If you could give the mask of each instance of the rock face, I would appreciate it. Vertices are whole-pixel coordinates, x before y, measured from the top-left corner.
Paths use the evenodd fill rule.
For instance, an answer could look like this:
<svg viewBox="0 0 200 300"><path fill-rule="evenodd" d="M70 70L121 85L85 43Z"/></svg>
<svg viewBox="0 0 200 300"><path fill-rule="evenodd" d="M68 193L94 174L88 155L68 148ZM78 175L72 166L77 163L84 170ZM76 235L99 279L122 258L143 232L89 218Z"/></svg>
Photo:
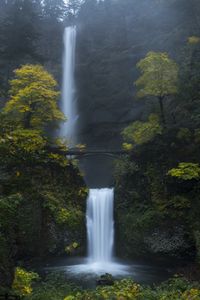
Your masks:
<svg viewBox="0 0 200 300"><path fill-rule="evenodd" d="M179 224L172 224L170 220L163 225L162 223L151 226L151 228L147 229L148 224L142 224L134 226L132 224L130 225L131 229L127 230L128 222L130 222L129 218L127 222L125 215L123 217L125 223L119 224L123 219L117 218L116 222L118 239L117 240L117 251L119 256L123 256L134 259L137 258L144 258L149 257L156 260L169 258L174 259L182 260L183 259L195 259L195 245L194 240L191 233L187 227L182 226ZM133 216L132 222L136 221ZM119 214L123 214L122 210Z"/></svg>
<svg viewBox="0 0 200 300"><path fill-rule="evenodd" d="M189 236L187 231L186 228L176 225L178 226L172 226L168 228L160 228L156 229L149 235L145 237L144 238L144 244L146 248L150 253L159 255L160 254L166 255L172 257L180 258L181 257L188 257L192 256L193 251L191 250L194 250L194 246L193 242Z"/></svg>
<svg viewBox="0 0 200 300"><path fill-rule="evenodd" d="M188 36L195 35L197 24L193 14L189 14L192 4L185 0L156 1L152 0L128 1L109 1L99 3L99 5L89 4L87 8L83 9L78 18L76 68L76 79L77 97L79 116L79 141L91 149L116 149L121 148L122 141L121 130L134 120L146 118L148 114L148 106L145 111L143 101L136 99L136 92L133 82L138 78L138 72L136 66L137 62L142 58L150 51L161 51L168 52L172 58L176 59L186 44ZM83 163L85 172L91 177L100 177L88 169L87 165L94 164L94 157L91 161L89 159ZM197 1L193 1L195 5L199 8ZM108 179L106 184L110 185L110 179ZM108 169L106 159L105 161L106 168ZM106 173L104 172L104 178L106 178ZM197 9L194 14L197 15Z"/></svg>
<svg viewBox="0 0 200 300"><path fill-rule="evenodd" d="M121 139L120 136L121 129L131 121L142 117L143 113L143 106L142 102L138 101L135 96L135 88L133 83L139 75L136 66L137 62L146 55L148 51L167 51L173 58L177 58L183 46L185 46L188 37L195 34L195 29L197 25L193 15L188 13L188 4L185 0L165 1L156 2L152 0L148 1L144 0L138 1L124 1L123 6L121 1L110 1L109 7L100 7L93 10L92 15L93 17L92 22L84 18L79 20L77 42L76 69L76 76L77 94L79 110L80 140L85 143L90 147L113 147L120 146Z"/></svg>
<svg viewBox="0 0 200 300"><path fill-rule="evenodd" d="M65 255L69 256L74 255L72 256L77 256L77 255L81 256L85 254L86 244L85 224L83 222L82 225L82 229L78 231L79 230L70 230L66 227L58 227L56 223L55 225L53 222L49 224L49 238L47 242L47 251L50 256L52 255L61 256Z"/></svg>
<svg viewBox="0 0 200 300"><path fill-rule="evenodd" d="M197 210L198 207L196 202L192 209L191 207L195 200L191 196L191 184L182 183L182 185L178 184L166 175L168 167L166 166L171 158L169 155L169 148L166 144L166 138L163 147L158 146L155 141L149 147L145 146L142 152L141 148L134 152L134 157L129 157L121 159L116 166L117 171L115 175L116 180L115 201L116 248L119 256L125 255L129 258L140 258L151 257L157 259L167 258L184 259L194 259L198 252L198 240L191 223L191 209Z"/></svg>

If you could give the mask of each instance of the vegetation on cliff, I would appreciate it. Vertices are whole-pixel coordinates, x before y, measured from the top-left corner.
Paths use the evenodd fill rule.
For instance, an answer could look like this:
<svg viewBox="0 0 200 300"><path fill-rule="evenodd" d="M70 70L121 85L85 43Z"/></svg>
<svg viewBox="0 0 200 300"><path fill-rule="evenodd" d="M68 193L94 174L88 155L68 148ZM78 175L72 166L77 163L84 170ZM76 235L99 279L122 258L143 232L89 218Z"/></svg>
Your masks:
<svg viewBox="0 0 200 300"><path fill-rule="evenodd" d="M58 93L56 89L56 82L50 74L38 65L25 65L15 71L15 78L11 80L10 98L1 112L0 117L1 128L0 133L0 158L1 166L0 187L1 191L0 204L0 277L1 285L9 286L13 282L14 270L20 260L24 261L44 257L48 255L76 252L84 248L85 233L84 214L87 190L79 171L73 161L69 161L64 154L59 154L54 151L55 146L62 151L68 149L66 144L49 134L49 130L55 127L56 121L65 119L57 106Z"/></svg>
<svg viewBox="0 0 200 300"><path fill-rule="evenodd" d="M122 237L119 244L125 239L129 242L124 245L126 249L125 254L143 256L145 253L158 258L163 256L194 259L199 263L199 234L200 230L199 215L200 204L199 199L199 141L198 137L199 127L199 107L193 104L199 102L199 89L196 85L196 81L200 82L200 75L198 69L199 64L197 60L200 48L200 44L196 38L193 47L195 57L189 65L187 55L181 58L179 68L182 73L177 73L178 67L174 62L170 61L171 68L175 69L170 71L166 67L157 75L157 68L162 69L162 59L168 64L168 56L164 53L151 53L137 64L143 75L136 82L139 93L145 94L149 101L162 94L161 89L169 89L166 93L167 97L165 102L160 103L160 112L155 105L148 106L149 117L147 121L135 121L123 130L124 148L128 150L130 154L116 162L117 202L116 214L119 226L118 237ZM194 38L189 39L190 43L185 46L191 48L191 42ZM190 115L190 120L185 116ZM152 55L154 59L149 59Z"/></svg>

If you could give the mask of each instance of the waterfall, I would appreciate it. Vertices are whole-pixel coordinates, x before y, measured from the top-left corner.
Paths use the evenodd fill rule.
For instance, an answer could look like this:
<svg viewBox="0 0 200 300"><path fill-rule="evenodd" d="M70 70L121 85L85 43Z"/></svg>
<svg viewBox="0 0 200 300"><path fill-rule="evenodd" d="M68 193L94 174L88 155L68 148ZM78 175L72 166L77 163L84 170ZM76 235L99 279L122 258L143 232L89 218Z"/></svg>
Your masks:
<svg viewBox="0 0 200 300"><path fill-rule="evenodd" d="M68 266L67 271L75 274L91 272L101 274L107 272L115 274L126 272L125 267L115 262L113 256L114 232L113 207L114 205L114 189L108 188L103 188L101 189L90 189L87 201L87 210L86 215L87 223L88 245L88 258L87 263L76 265ZM75 84L74 80L75 62L76 32L76 27L73 26L65 28L64 36L64 45L63 68L63 83L61 108L67 119L67 122L63 122L60 128L60 136L64 138L68 141L68 146L71 147L75 146L76 142L76 122L78 117L76 109L75 96Z"/></svg>
<svg viewBox="0 0 200 300"><path fill-rule="evenodd" d="M114 189L104 188L102 189L90 189L88 198L87 203L87 224L88 242L89 258L90 262L95 263L108 263L112 261L114 234L113 208L114 196Z"/></svg>
<svg viewBox="0 0 200 300"><path fill-rule="evenodd" d="M76 35L76 26L66 27L64 33L64 45L63 68L63 78L62 93L62 97L61 108L67 119L67 121L62 124L60 128L60 136L67 139L69 146L74 146L75 142L75 132L77 116L76 110L75 99L75 85L74 81L75 59Z"/></svg>
<svg viewBox="0 0 200 300"><path fill-rule="evenodd" d="M77 276L83 274L96 274L101 275L107 273L114 275L128 275L129 271L128 266L119 263L113 255L114 233L114 220L113 216L114 200L114 188L103 188L101 189L90 189L89 194L87 200L87 210L86 214L87 226L88 250L88 258L82 262L84 263L69 266L66 268L67 272L71 274L71 276Z"/></svg>

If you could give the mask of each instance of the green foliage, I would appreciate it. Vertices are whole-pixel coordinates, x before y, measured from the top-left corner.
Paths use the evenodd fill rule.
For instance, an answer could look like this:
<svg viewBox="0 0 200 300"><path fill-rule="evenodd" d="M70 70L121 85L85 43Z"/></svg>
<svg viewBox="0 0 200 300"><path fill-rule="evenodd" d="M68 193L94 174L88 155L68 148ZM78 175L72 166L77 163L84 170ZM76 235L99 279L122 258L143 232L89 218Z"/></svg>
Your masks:
<svg viewBox="0 0 200 300"><path fill-rule="evenodd" d="M62 22L66 13L76 15L84 39L80 38L76 48L79 61L77 70L80 101L89 113L96 107L100 110L105 106L108 112L116 117L116 121L126 122L126 113L131 107L128 100L133 93L130 83L134 72L127 66L134 66L141 53L141 45L144 52L149 50L168 49L182 65L187 60L187 72L181 74L182 80L179 87L179 94L173 102L166 101L171 129L181 128L175 140L171 131L163 136L159 133L153 143L143 142L148 135L140 131L138 125L140 147L136 147L136 155L134 159L130 156L125 162L118 165L118 181L121 191L121 200L122 230L137 220L136 232L129 231L126 240L127 245L133 236L138 234L137 228L144 229L158 216L158 211L162 212L163 219L167 211L169 221L166 225L170 225L171 217L180 214L189 209L198 211L199 193L194 187L198 182L185 182L174 188L175 178L166 178L166 171L180 161L187 161L189 156L193 162L199 158L199 125L200 116L199 109L199 34L196 22L199 14L199 1L176 0L168 1L162 0L118 1L114 0L104 1L84 0L77 15L78 0L68 1L68 12L64 0L50 0L40 1L22 0L10 1L0 0L1 86L1 108L5 102L11 70L22 64L42 62L60 79L63 25L69 21ZM12 272L13 263L18 255L31 257L49 254L50 243L55 249L57 245L51 234L51 229L57 238L65 232L70 236L68 244L82 237L82 233L70 228L69 224L77 223L78 216L72 221L71 216L75 208L83 213L86 193L81 188L82 183L78 172L64 156L45 149L50 146L45 131L46 127L52 123L44 94L39 83L29 88L23 88L18 92L13 91L10 100L15 102L0 125L0 188L1 192L0 215L0 260L4 259L4 268L7 274ZM138 85L139 96L161 97L177 93L177 67L168 55L154 52L146 62L145 71L141 77L148 73L148 79L142 82L143 86ZM68 293L61 292L57 285L48 284L34 299L63 299ZM143 299L170 298L178 297L176 291L170 292L161 291L160 296L156 296L157 291L149 289ZM135 121L142 118L153 111L150 101L147 107L143 107L142 113L135 103ZM37 116L31 96L40 96L42 92L42 107ZM196 241L199 233L198 216L192 219L191 214L185 221L191 228L195 223ZM192 36L188 40L190 56L186 55L182 48L182 44L189 31ZM152 160L152 168L157 171L147 174L147 163ZM135 141L124 144L126 150L131 150ZM57 101L57 89L53 86L53 98ZM54 115L54 121L64 118L59 114ZM126 100L126 106L122 110L121 99ZM191 137L189 131L195 132L195 142ZM128 221L122 217L128 211ZM11 262L11 268L7 266L6 258ZM166 18L170 11L174 11L170 18ZM95 104L91 105L90 100L95 98ZM170 49L170 45L176 45L176 49ZM177 219L177 226L181 225L181 220ZM154 24L147 32L149 23ZM2 265L0 261L0 273L2 276ZM159 14L159 18L155 17L155 12ZM162 18L164 25L160 26ZM187 13L191 8L192 14ZM122 182L126 180L127 186ZM136 81L137 72L134 75ZM194 297L188 294L188 298Z"/></svg>
<svg viewBox="0 0 200 300"><path fill-rule="evenodd" d="M166 96L176 94L178 91L178 71L179 69L177 64L171 59L169 57L167 53L157 52L149 52L145 58L141 60L137 63L137 67L142 74L137 80L135 84L138 90L137 95L140 99L147 96L153 96L158 98L160 107L162 122L164 126L166 122L164 110L163 101Z"/></svg>
<svg viewBox="0 0 200 300"><path fill-rule="evenodd" d="M65 156L66 145L58 139L49 138L46 133L48 126L65 119L58 108L57 103L59 93L56 90L56 83L52 76L39 65L25 65L15 71L15 77L11 82L11 97L0 114L0 188L1 192L0 199L0 281L0 285L11 286L16 257L20 251L20 256L28 257L41 256L52 253L64 253L64 236L67 231L69 244L75 240L82 244L82 238L84 234L83 220L84 202L79 200L85 199L84 185L77 169ZM24 288L24 293L31 291L29 286ZM23 274L17 271L17 280ZM54 154L55 143L59 152Z"/></svg>
<svg viewBox="0 0 200 300"><path fill-rule="evenodd" d="M125 141L140 145L141 145L150 141L154 139L155 136L161 134L162 132L162 128L159 123L159 119L157 115L152 114L151 116L150 114L148 121L146 122L137 121L133 123L123 130L122 134Z"/></svg>
<svg viewBox="0 0 200 300"><path fill-rule="evenodd" d="M132 280L127 279L120 281L116 281L113 286L97 287L95 291L87 291L79 292L72 297L71 299L82 300L86 299L90 300L97 299L105 299L109 300L113 299L114 300L121 299L134 300L139 299L140 291L140 286L132 281ZM71 296L71 295L63 299L65 300L69 300Z"/></svg>
<svg viewBox="0 0 200 300"><path fill-rule="evenodd" d="M15 292L22 296L28 295L32 293L32 284L34 280L38 280L39 279L39 275L38 274L33 272L29 272L21 268L17 267L15 271L15 276L14 281L12 287Z"/></svg>
<svg viewBox="0 0 200 300"><path fill-rule="evenodd" d="M19 193L14 194L10 194L9 196L0 196L0 274L1 274L0 278L5 274L6 279L7 277L7 282L11 283L12 279L13 264L12 259L12 250L14 253L15 249L13 244L15 237L15 233L18 227L19 220L18 211L23 202L23 196Z"/></svg>
<svg viewBox="0 0 200 300"><path fill-rule="evenodd" d="M186 280L183 278L175 277L153 289L149 288L143 288L142 293L142 297L138 299L143 300L147 300L145 299L152 300L184 300L193 299L198 300L200 296L200 290L198 285L194 283L195 284L191 284Z"/></svg>
<svg viewBox="0 0 200 300"><path fill-rule="evenodd" d="M175 164L178 156L187 156L188 154L185 150L183 142L190 140L192 144L193 136L193 130L180 130L178 129L170 132L164 132L163 135L158 135L153 143L146 143L136 147L134 152L125 158L117 161L116 166L117 177L115 193L117 206L115 211L117 236L118 236L117 245L121 255L126 255L130 257L143 257L150 254L155 256L155 250L160 240L159 247L165 244L175 245L177 239L180 243L175 254L170 250L163 251L167 247L163 247L159 254L161 256L176 256L188 255L187 246L195 244L194 237L190 226L196 223L198 219L197 215L192 218L191 211L198 207L199 199L194 200L194 196L199 192L192 190L197 183L193 182L188 183L188 187L185 183L175 181L175 178L171 178L166 175L170 165ZM128 167L137 164L137 170L133 171ZM174 227L173 233L168 232L168 227ZM151 241L152 249L148 243L147 239L153 237ZM187 151L191 151L190 143ZM197 223L195 229L200 228ZM171 234L173 239L169 240ZM180 232L176 231L180 227ZM192 249L190 253L194 253ZM157 236L158 239L153 239Z"/></svg>
<svg viewBox="0 0 200 300"><path fill-rule="evenodd" d="M81 201L76 204L76 198L82 199L86 198L87 193L83 193L84 189L77 190L73 190L73 188L71 185L71 189L67 190L67 196L69 199L62 200L66 197L65 191L64 193L61 185L61 190L55 190L56 186L51 188L47 184L40 192L40 193L44 201L43 204L43 208L49 210L55 221L58 225L67 228L72 231L80 229L84 222L84 214L82 209L82 205ZM71 196L75 200L71 202Z"/></svg>
<svg viewBox="0 0 200 300"><path fill-rule="evenodd" d="M177 138L184 141L189 142L191 140L192 136L192 135L191 131L187 128L180 128L177 134Z"/></svg>
<svg viewBox="0 0 200 300"><path fill-rule="evenodd" d="M73 229L77 228L78 229L80 225L82 225L84 217L83 212L79 210L76 207L75 209L71 208L71 209L62 208L58 210L56 214L56 222L61 225L66 225L70 228Z"/></svg>
<svg viewBox="0 0 200 300"><path fill-rule="evenodd" d="M163 198L161 197L156 199L155 208L161 213L163 217L169 218L173 220L182 219L182 220L185 219L191 206L191 200L181 195L176 195L168 198Z"/></svg>
<svg viewBox="0 0 200 300"><path fill-rule="evenodd" d="M66 275L63 273L54 273L56 272L48 274L44 281L42 281L34 287L32 294L28 295L23 299L27 300L62 300L68 295L77 293L79 290L79 288L71 284L66 281Z"/></svg>
<svg viewBox="0 0 200 300"><path fill-rule="evenodd" d="M124 157L120 159L115 162L115 178L119 178L126 175L127 174L132 174L138 171L138 166L134 161L130 161L129 156L122 156Z"/></svg>
<svg viewBox="0 0 200 300"><path fill-rule="evenodd" d="M16 130L9 132L11 133L6 133L0 140L0 147L6 147L10 149L8 150L14 154L16 151L31 153L42 150L45 146L46 144L46 140L43 136L42 138L40 131L36 130L20 129L16 129Z"/></svg>
<svg viewBox="0 0 200 300"><path fill-rule="evenodd" d="M200 168L199 164L195 163L190 163L182 162L181 164L180 162L177 168L174 168L168 171L168 175L179 178L185 180L199 179L200 175Z"/></svg>
<svg viewBox="0 0 200 300"><path fill-rule="evenodd" d="M122 145L124 150L129 151L131 151L133 149L133 145L129 143L123 143L123 145Z"/></svg>
<svg viewBox="0 0 200 300"><path fill-rule="evenodd" d="M199 285L195 284L191 284L183 278L176 277L163 284L157 287L148 287L142 286L136 283L130 279L126 279L119 281L115 281L114 285L112 286L97 287L95 290L82 290L76 291L75 289L70 292L63 298L54 292L54 298L50 297L49 299L61 300L95 300L93 299L100 300L158 300L198 300L200 296L200 289ZM42 300L48 299L44 296ZM40 299L32 297L29 299ZM46 294L49 292L47 290Z"/></svg>
<svg viewBox="0 0 200 300"><path fill-rule="evenodd" d="M10 93L11 97L7 103L4 110L7 113L12 114L12 116L15 120L18 126L21 125L21 127L25 129L44 130L47 125L53 122L60 121L64 120L64 116L58 108L57 103L59 93L55 89L57 84L53 77L40 65L24 65L19 69L15 70L15 78L10 81L11 87Z"/></svg>
<svg viewBox="0 0 200 300"><path fill-rule="evenodd" d="M66 224L64 223L69 223L69 221L71 217L71 213L69 212L70 211L64 208L61 208L57 213L57 217L56 219L59 224L64 224L62 223Z"/></svg>
<svg viewBox="0 0 200 300"><path fill-rule="evenodd" d="M169 57L167 53L157 52L149 52L146 57L137 64L137 68L141 71L142 75L135 83L138 89L138 97L153 96L159 97L163 97L169 95L176 94L177 92L178 71L178 67L176 63L171 59Z"/></svg>
<svg viewBox="0 0 200 300"><path fill-rule="evenodd" d="M1 8L5 14L0 18L1 26L1 54L7 64L8 70L11 64L13 64L13 60L20 62L26 57L30 57L34 58L37 52L36 45L39 38L39 32L36 25L39 21L39 13L37 9L38 6L35 1L30 0L24 1L17 0L15 1L6 1L3 8Z"/></svg>
<svg viewBox="0 0 200 300"><path fill-rule="evenodd" d="M18 219L16 214L19 208L23 201L23 196L19 193L15 193L17 194L11 194L8 196L1 196L0 199L0 227L1 231L0 233L0 237L5 238L5 240L9 239L9 235L13 238L14 230L13 226L17 226ZM1 251L2 250L4 249L0 247ZM0 260L1 262L1 257Z"/></svg>
<svg viewBox="0 0 200 300"><path fill-rule="evenodd" d="M181 209L190 208L190 204L191 206L189 199L186 198L182 196L178 195L177 195L173 197L172 197L169 202L169 205L172 205L174 209Z"/></svg>
<svg viewBox="0 0 200 300"><path fill-rule="evenodd" d="M5 226L12 223L13 218L16 216L16 212L23 199L22 195L19 193L15 194L12 194L6 197L1 196L0 199L0 227L5 229L4 226Z"/></svg>
<svg viewBox="0 0 200 300"><path fill-rule="evenodd" d="M158 286L151 287L139 285L130 279L124 279L119 281L115 281L113 286L104 286L98 287L93 290L84 290L77 287L66 282L65 274L57 273L51 273L46 279L34 288L32 294L28 295L23 298L26 300L99 300L162 300L199 300L200 294L200 286L196 283L191 283L183 278L177 276L165 282Z"/></svg>
<svg viewBox="0 0 200 300"><path fill-rule="evenodd" d="M60 274L56 279L48 279L33 291L32 295L25 297L25 299L36 300L99 300L159 300L199 300L200 294L200 288L198 284L193 283L193 284L182 278L176 277L156 287L148 287L142 286L136 283L130 279L126 279L119 281L115 281L114 285L112 286L97 287L95 290L83 290L68 284L64 281L64 277L62 278ZM52 278L56 276L53 274Z"/></svg>
<svg viewBox="0 0 200 300"><path fill-rule="evenodd" d="M188 43L194 45L200 43L200 37L196 36L190 36L188 39Z"/></svg>
<svg viewBox="0 0 200 300"><path fill-rule="evenodd" d="M76 242L74 242L72 243L65 248L65 251L66 253L72 255L70 254L74 254L74 252L80 245Z"/></svg>
<svg viewBox="0 0 200 300"><path fill-rule="evenodd" d="M0 115L0 122L1 126L0 135L0 160L3 156L3 164L8 163L17 165L20 161L30 161L50 163L56 163L64 167L66 167L69 163L67 159L63 154L54 153L46 150L52 147L51 143L54 142L61 151L66 150L66 146L62 141L56 138L53 142L53 138L47 137L46 133L47 127L54 124L58 121L64 120L64 116L58 108L57 103L59 93L56 90L56 82L52 76L40 65L25 65L15 71L15 78L11 80L11 98L6 104Z"/></svg>

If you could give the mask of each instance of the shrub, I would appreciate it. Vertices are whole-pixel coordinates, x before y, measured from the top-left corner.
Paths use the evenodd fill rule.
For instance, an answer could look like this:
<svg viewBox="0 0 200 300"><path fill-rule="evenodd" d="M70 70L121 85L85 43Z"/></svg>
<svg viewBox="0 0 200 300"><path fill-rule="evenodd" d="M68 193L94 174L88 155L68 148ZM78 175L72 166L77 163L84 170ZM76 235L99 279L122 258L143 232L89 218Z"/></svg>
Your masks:
<svg viewBox="0 0 200 300"><path fill-rule="evenodd" d="M35 280L39 279L39 275L36 273L32 272L28 272L25 270L21 268L17 267L15 271L15 275L14 280L12 287L14 291L18 294L23 296L31 294L33 289L32 288L32 282Z"/></svg>
<svg viewBox="0 0 200 300"><path fill-rule="evenodd" d="M176 177L184 180L199 179L200 175L200 168L199 164L195 163L182 162L181 164L180 162L177 168L172 168L172 169L168 171L168 175L173 176L171 177Z"/></svg>

